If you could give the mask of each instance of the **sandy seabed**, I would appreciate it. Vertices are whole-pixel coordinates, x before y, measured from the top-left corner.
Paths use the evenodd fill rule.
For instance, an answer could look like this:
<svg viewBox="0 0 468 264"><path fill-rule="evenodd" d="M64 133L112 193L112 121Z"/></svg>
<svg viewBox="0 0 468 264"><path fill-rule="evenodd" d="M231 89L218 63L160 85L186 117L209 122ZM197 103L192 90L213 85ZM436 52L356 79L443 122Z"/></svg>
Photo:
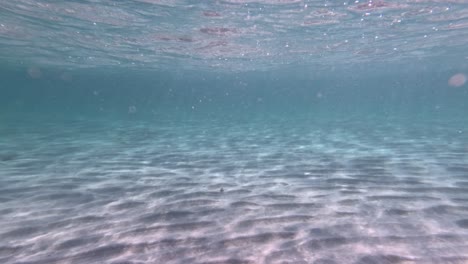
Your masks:
<svg viewBox="0 0 468 264"><path fill-rule="evenodd" d="M283 122L232 123L202 122L151 122L135 121L95 122L87 120L62 122L18 123L1 127L0 147L0 263L303 263L468 263L468 131L457 122L403 122L352 120L331 123Z"/></svg>

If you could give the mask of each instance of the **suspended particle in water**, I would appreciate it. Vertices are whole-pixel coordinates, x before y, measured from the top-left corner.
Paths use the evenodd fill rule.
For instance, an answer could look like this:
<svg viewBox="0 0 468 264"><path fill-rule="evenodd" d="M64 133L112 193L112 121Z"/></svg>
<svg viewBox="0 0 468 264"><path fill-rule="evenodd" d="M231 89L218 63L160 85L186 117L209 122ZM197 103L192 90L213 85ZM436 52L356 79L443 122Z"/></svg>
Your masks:
<svg viewBox="0 0 468 264"><path fill-rule="evenodd" d="M61 78L63 82L64 81L68 82L72 81L73 77L72 77L71 73L67 72L62 72L64 73L60 74L60 80Z"/></svg>
<svg viewBox="0 0 468 264"><path fill-rule="evenodd" d="M467 80L467 76L465 74L461 73L458 73L454 75L448 80L448 83L450 86L457 87L463 86L466 82Z"/></svg>
<svg viewBox="0 0 468 264"><path fill-rule="evenodd" d="M42 77L42 70L41 72L40 68L33 66L34 67L30 67L27 69L27 73L30 78L37 79Z"/></svg>
<svg viewBox="0 0 468 264"><path fill-rule="evenodd" d="M128 111L129 114L133 114L137 112L137 108L134 106L129 106Z"/></svg>
<svg viewBox="0 0 468 264"><path fill-rule="evenodd" d="M60 79L64 81L68 82L72 81L72 76L71 74L67 72L63 72L60 76Z"/></svg>

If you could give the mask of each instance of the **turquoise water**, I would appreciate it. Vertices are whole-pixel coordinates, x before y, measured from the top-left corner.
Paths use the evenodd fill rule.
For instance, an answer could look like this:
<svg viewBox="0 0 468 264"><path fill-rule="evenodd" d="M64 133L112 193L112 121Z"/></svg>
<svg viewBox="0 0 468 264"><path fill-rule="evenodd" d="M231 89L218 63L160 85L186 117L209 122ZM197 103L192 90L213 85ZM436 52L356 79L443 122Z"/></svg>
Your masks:
<svg viewBox="0 0 468 264"><path fill-rule="evenodd" d="M0 1L0 226L0 263L323 263L468 263L468 56L468 5L462 0L351 1L237 0L213 1L152 0L118 1Z"/></svg>

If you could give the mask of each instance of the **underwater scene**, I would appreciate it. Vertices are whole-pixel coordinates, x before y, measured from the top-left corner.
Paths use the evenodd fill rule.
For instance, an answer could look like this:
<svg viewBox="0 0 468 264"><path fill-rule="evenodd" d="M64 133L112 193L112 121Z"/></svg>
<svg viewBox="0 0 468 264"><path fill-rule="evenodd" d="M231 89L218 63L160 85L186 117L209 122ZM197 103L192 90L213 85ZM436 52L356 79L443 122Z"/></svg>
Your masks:
<svg viewBox="0 0 468 264"><path fill-rule="evenodd" d="M69 0L4 0L0 2L0 264L63 264L86 263L133 264L153 263L200 264L310 263L315 264L468 263L468 0L216 0Z"/></svg>

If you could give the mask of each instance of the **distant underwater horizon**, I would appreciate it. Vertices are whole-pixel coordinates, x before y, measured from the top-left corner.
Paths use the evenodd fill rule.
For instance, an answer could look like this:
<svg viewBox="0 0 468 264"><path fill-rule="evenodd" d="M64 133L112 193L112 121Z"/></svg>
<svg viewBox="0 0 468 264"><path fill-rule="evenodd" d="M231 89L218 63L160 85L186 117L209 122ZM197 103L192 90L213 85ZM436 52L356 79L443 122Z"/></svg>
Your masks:
<svg viewBox="0 0 468 264"><path fill-rule="evenodd" d="M385 0L360 1L294 0L229 0L207 1L177 0L77 0L71 1L21 0L0 1L0 264L129 263L207 264L262 263L366 264L381 263L468 263L468 3L464 0Z"/></svg>

